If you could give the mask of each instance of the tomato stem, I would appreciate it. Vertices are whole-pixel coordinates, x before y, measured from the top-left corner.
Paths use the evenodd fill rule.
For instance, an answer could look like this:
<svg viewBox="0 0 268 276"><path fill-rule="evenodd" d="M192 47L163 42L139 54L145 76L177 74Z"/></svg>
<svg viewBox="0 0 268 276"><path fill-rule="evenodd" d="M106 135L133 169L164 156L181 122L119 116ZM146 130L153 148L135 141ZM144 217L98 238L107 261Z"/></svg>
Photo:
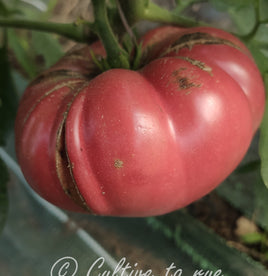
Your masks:
<svg viewBox="0 0 268 276"><path fill-rule="evenodd" d="M121 47L112 29L108 19L106 5L104 0L91 0L94 8L94 14L95 20L93 24L93 29L99 37L103 44L106 51L107 57L107 62L111 68L129 68L130 66L129 60L129 56L125 50Z"/></svg>
<svg viewBox="0 0 268 276"><path fill-rule="evenodd" d="M87 42L93 39L96 35L90 32L90 27L89 23L85 21L81 21L73 23L60 23L48 22L28 20L24 19L6 18L0 18L0 26L4 27L8 27L24 29L49 32L56 33L62 35L70 39L74 40L78 42Z"/></svg>
<svg viewBox="0 0 268 276"><path fill-rule="evenodd" d="M170 11L156 4L149 0L119 0L119 1L127 17L130 21L132 25L138 21L145 20L162 23L179 25L185 27L204 26L209 25L205 23L200 21L199 21L186 17L180 15L178 8L173 11Z"/></svg>

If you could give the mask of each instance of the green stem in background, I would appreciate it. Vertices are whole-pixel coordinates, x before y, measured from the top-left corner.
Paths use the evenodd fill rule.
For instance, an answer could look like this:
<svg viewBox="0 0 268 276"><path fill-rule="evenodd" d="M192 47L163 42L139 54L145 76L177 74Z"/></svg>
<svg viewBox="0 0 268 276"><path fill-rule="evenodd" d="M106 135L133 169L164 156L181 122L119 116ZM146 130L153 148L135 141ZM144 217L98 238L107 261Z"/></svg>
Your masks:
<svg viewBox="0 0 268 276"><path fill-rule="evenodd" d="M103 0L97 1L92 0L95 12L95 17L97 22L91 23L82 20L72 23L61 23L38 21L24 19L0 17L0 27L12 28L16 28L55 33L78 42L86 43L96 38L95 33L102 36L101 40L109 41L104 45L107 50L111 48L108 53L109 61L112 55L114 55L109 52L121 50L119 51L124 57L124 54L116 41L115 35L113 33L109 23L105 4ZM175 12L167 10L155 4L148 0L118 0L130 25L142 20L154 21L160 23L175 24L186 27L198 26L207 24L202 22L198 22L192 19L181 16ZM91 32L92 28L96 33ZM123 63L127 63L124 60Z"/></svg>
<svg viewBox="0 0 268 276"><path fill-rule="evenodd" d="M185 27L204 26L208 25L208 24L188 18L181 16L179 13L171 11L161 7L149 0L119 0L121 6L122 6L123 10L131 25L139 21L144 20L168 24L174 24Z"/></svg>
<svg viewBox="0 0 268 276"><path fill-rule="evenodd" d="M23 19L7 18L0 18L0 27L8 27L24 29L32 30L49 32L54 33L61 35L78 42L87 42L95 36L90 32L90 25L88 22L66 23L57 23L49 22L35 21Z"/></svg>
<svg viewBox="0 0 268 276"><path fill-rule="evenodd" d="M107 56L106 60L110 68L130 68L129 56L125 50L121 47L112 29L108 19L106 5L106 0L92 0L94 10L94 14L95 20L92 26L94 32L98 35L102 42L106 51Z"/></svg>

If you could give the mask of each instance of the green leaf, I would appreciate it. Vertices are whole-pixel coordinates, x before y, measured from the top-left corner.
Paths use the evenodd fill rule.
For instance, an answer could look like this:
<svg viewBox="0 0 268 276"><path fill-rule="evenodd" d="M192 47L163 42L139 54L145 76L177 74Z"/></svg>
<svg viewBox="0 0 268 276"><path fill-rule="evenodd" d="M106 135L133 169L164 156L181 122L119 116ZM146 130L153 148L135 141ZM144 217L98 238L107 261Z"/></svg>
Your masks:
<svg viewBox="0 0 268 276"><path fill-rule="evenodd" d="M268 19L268 1L266 0L259 0L259 20L262 21L267 21Z"/></svg>
<svg viewBox="0 0 268 276"><path fill-rule="evenodd" d="M47 18L48 12L47 1L37 0L1 0L0 2L2 2L8 12L7 16L14 15L18 15L23 16L28 19L35 19L44 20Z"/></svg>
<svg viewBox="0 0 268 276"><path fill-rule="evenodd" d="M139 67L141 62L142 56L142 43L141 43L136 46L136 50L135 57L133 61L133 70L137 70Z"/></svg>
<svg viewBox="0 0 268 276"><path fill-rule="evenodd" d="M254 40L257 43L259 43L260 47L265 46L267 46L268 42L268 27L266 23L262 23L264 24L260 24L257 29L254 35L255 36L250 39Z"/></svg>
<svg viewBox="0 0 268 276"><path fill-rule="evenodd" d="M33 49L37 55L41 55L44 59L45 63L45 67L47 68L54 64L63 54L63 52L60 44L58 40L51 34L46 33L42 32L33 31L32 34L32 43Z"/></svg>
<svg viewBox="0 0 268 276"><path fill-rule="evenodd" d="M224 10L231 8L241 8L245 6L253 5L255 4L255 0L234 0L236 1L230 0L209 0L210 3L214 5L217 9Z"/></svg>
<svg viewBox="0 0 268 276"><path fill-rule="evenodd" d="M247 255L240 252L235 249L228 246L225 241L214 233L200 222L183 211L178 211L167 215L153 218L149 218L149 225L155 230L162 231L166 237L172 239L183 252L192 257L193 262L195 263L200 271L202 269L206 271L210 270L215 272L220 269L222 273L218 275L231 276L239 276L254 275L263 276L267 275L267 270L258 263L249 258ZM205 274L197 274L201 276Z"/></svg>
<svg viewBox="0 0 268 276"><path fill-rule="evenodd" d="M9 14L8 10L4 3L2 2L0 2L0 15L3 16L8 16Z"/></svg>
<svg viewBox="0 0 268 276"><path fill-rule="evenodd" d="M35 20L40 20L44 21L48 19L48 15L47 8L46 4L42 1L38 0L39 1L33 0L31 2L28 0L29 2L20 1L19 8L21 11L21 12L25 18Z"/></svg>
<svg viewBox="0 0 268 276"><path fill-rule="evenodd" d="M254 57L255 60L262 74L268 72L268 28L267 24L260 24L258 28L253 37L251 37L245 41L244 41L248 47Z"/></svg>
<svg viewBox="0 0 268 276"><path fill-rule="evenodd" d="M8 30L8 40L9 46L13 51L18 61L22 68L27 74L31 79L35 77L37 73L36 74L37 71L36 66L33 59L32 53L29 48L29 44L27 40L23 37L22 36L18 36L14 30Z"/></svg>
<svg viewBox="0 0 268 276"><path fill-rule="evenodd" d="M261 126L260 131L261 131L259 147L259 152L261 160L261 172L262 178L267 188L268 188L268 102L266 99L266 105L264 117ZM264 77L265 81L266 91L268 91L268 73L266 73Z"/></svg>
<svg viewBox="0 0 268 276"><path fill-rule="evenodd" d="M15 7L14 8L8 7L6 3L2 1L0 1L0 16L6 17L17 14L21 14L21 11Z"/></svg>
<svg viewBox="0 0 268 276"><path fill-rule="evenodd" d="M268 230L268 190L264 184L262 180L261 173L261 163L255 162L250 160L256 160L257 154L257 139L255 139L252 146L244 160L238 169L231 175L228 178L225 182L217 188L217 193L228 202L237 209L242 212L243 215L253 220L256 224L265 229ZM267 156L267 152L264 151L264 155ZM256 170L252 170L254 166ZM249 170L246 173L246 168Z"/></svg>
<svg viewBox="0 0 268 276"><path fill-rule="evenodd" d="M268 230L268 211L267 213L268 207L268 191L262 180L261 173L260 169L256 172L256 176L254 186L253 194L254 198L254 212L253 217L254 215L254 220L262 227L267 230Z"/></svg>
<svg viewBox="0 0 268 276"><path fill-rule="evenodd" d="M1 232L4 226L7 214L8 208L8 203L7 190L6 186L9 179L9 177L6 166L5 165L1 158L0 159L0 232Z"/></svg>
<svg viewBox="0 0 268 276"><path fill-rule="evenodd" d="M254 29L256 22L256 16L255 12L254 7L253 5L249 5L245 6L242 6L238 8L230 9L229 8L228 12L231 17L237 28L237 34L241 35L245 35L249 33Z"/></svg>
<svg viewBox="0 0 268 276"><path fill-rule="evenodd" d="M264 74L268 69L268 61L266 51L261 49L258 44L253 41L252 41L248 44L247 45L248 47L253 56L258 67L261 73Z"/></svg>
<svg viewBox="0 0 268 276"><path fill-rule="evenodd" d="M0 88L1 86L0 93L0 145L4 145L6 137L9 132L13 127L16 110L18 100L12 78L9 65L7 58L7 51L5 47L0 48Z"/></svg>
<svg viewBox="0 0 268 276"><path fill-rule="evenodd" d="M246 35L250 33L253 29L255 27L256 21L255 0L235 0L237 1L229 0L210 0L209 2L218 10L220 11L227 12L236 26L236 33L239 35Z"/></svg>

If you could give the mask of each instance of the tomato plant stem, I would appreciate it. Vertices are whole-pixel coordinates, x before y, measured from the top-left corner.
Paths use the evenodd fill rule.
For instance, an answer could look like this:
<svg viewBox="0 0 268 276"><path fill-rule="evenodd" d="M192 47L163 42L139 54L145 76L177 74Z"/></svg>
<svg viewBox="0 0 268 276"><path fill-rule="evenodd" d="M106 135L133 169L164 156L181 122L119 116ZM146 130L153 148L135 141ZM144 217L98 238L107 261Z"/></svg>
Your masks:
<svg viewBox="0 0 268 276"><path fill-rule="evenodd" d="M149 2L149 4L146 10L145 9L142 15L145 20L153 21L162 23L175 24L180 25L186 27L190 27L200 25L195 20L183 17L177 14L163 8L151 2Z"/></svg>
<svg viewBox="0 0 268 276"><path fill-rule="evenodd" d="M188 18L181 16L178 9L174 10L175 11L170 11L148 0L119 0L120 3L125 12L126 16L130 21L131 25L141 20L145 20L163 23L170 24L174 24L186 27L202 26L207 25L206 23L194 20L195 19Z"/></svg>
<svg viewBox="0 0 268 276"><path fill-rule="evenodd" d="M129 66L128 58L126 54L119 44L113 32L108 19L105 1L101 0L93 0L92 2L94 7L95 21L93 24L83 20L78 20L73 23L60 23L39 21L23 19L0 17L0 27L15 28L49 32L59 34L75 41L84 43L91 41L96 37L95 34L96 32L101 39L107 52L107 59L112 67L123 67L128 68ZM126 18L128 19L128 23L131 25L138 21L145 20L158 22L162 23L173 24L189 27L201 25L205 25L205 23L195 21L195 20L181 16L178 12L170 11L155 4L147 0L119 0ZM116 62L119 58L120 62Z"/></svg>
<svg viewBox="0 0 268 276"><path fill-rule="evenodd" d="M59 34L78 42L87 42L93 37L93 33L91 33L88 22L64 23L45 22L41 21L35 21L23 19L23 20L19 19L9 18L0 18L0 26L5 27L19 28L24 29L40 31L50 32Z"/></svg>
<svg viewBox="0 0 268 276"><path fill-rule="evenodd" d="M129 62L129 58L127 53L120 45L112 29L108 19L106 6L105 4L105 0L91 0L94 8L94 14L95 20L93 24L93 29L101 40L105 48L107 56L107 60L109 67L114 68L130 68Z"/></svg>

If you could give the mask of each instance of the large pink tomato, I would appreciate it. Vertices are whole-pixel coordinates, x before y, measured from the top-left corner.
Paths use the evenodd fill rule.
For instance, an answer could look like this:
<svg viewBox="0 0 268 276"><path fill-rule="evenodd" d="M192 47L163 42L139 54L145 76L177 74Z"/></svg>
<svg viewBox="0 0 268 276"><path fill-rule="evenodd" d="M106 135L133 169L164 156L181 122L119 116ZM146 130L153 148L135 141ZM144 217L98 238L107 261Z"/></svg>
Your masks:
<svg viewBox="0 0 268 276"><path fill-rule="evenodd" d="M21 101L16 122L16 145L18 160L29 184L43 197L59 207L74 211L84 211L101 215L124 216L147 216L163 214L185 206L208 193L224 180L237 166L247 151L253 136L262 119L265 99L262 78L248 50L239 40L224 31L205 27L186 29L168 26L152 30L139 40L143 43L142 67L137 71L122 69L113 69L100 73L91 58L90 50L94 52L97 58L105 56L105 51L99 42L92 45L74 49L63 57L59 62L41 75L29 85Z"/></svg>

